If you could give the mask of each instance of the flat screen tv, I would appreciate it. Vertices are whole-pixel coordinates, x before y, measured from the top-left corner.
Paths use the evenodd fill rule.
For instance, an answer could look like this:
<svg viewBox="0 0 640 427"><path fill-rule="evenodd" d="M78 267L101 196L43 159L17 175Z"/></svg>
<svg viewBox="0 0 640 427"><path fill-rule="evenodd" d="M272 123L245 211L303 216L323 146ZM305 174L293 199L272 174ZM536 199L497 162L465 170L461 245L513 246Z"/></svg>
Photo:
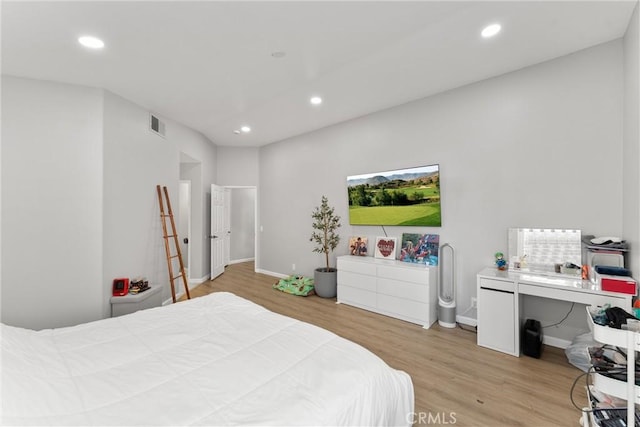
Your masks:
<svg viewBox="0 0 640 427"><path fill-rule="evenodd" d="M402 169L348 176L347 181L349 204L349 220L351 225L437 226L441 226L441 217L439 164Z"/></svg>

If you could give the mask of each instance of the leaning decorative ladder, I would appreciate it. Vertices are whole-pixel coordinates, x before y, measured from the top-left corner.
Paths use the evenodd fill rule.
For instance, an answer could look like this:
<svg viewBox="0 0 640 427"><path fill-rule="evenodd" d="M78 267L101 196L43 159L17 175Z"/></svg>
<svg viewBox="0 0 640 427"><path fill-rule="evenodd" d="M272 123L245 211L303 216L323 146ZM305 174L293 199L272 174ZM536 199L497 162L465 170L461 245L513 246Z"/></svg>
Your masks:
<svg viewBox="0 0 640 427"><path fill-rule="evenodd" d="M166 186L162 187L157 184L157 189L161 220L169 275L171 287L172 298L174 303L176 303L175 280L181 277L183 282L187 298L190 299L190 295L180 247L173 214L167 188ZM179 260L179 265L180 275L174 276L173 268L173 259ZM168 234L166 219L170 218L171 231L171 235ZM172 255L170 244L170 239L174 241L175 254ZM166 203L168 213L165 213L164 204Z"/></svg>

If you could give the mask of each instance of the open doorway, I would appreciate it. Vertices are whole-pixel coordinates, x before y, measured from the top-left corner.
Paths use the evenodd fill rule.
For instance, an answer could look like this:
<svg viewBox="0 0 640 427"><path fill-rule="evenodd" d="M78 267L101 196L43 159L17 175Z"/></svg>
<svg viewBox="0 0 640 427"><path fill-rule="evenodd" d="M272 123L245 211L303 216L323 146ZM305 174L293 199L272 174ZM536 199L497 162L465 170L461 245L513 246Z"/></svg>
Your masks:
<svg viewBox="0 0 640 427"><path fill-rule="evenodd" d="M179 206L178 223L178 235L180 239L179 245L180 244L183 261L188 279L190 279L190 273L191 247L190 243L191 239L191 180L180 180L179 185L179 189L178 202Z"/></svg>
<svg viewBox="0 0 640 427"><path fill-rule="evenodd" d="M230 264L251 261L255 261L256 255L256 234L257 200L257 191L256 187L250 186L226 186L229 191L230 210L228 259Z"/></svg>
<svg viewBox="0 0 640 427"><path fill-rule="evenodd" d="M189 283L190 287L202 283L208 279L208 267L203 261L204 257L209 255L205 250L204 245L209 243L207 238L205 241L205 225L203 214L205 210L204 199L200 196L204 193L202 187L202 163L181 151L180 156L180 170L178 187L179 191L178 198L179 203L177 223L178 234Z"/></svg>

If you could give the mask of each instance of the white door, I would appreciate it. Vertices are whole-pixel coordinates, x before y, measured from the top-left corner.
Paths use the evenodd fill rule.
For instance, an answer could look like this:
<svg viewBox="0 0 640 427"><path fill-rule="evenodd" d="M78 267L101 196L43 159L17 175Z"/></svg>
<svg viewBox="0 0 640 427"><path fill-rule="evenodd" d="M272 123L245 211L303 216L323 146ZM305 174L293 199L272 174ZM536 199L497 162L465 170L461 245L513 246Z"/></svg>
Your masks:
<svg viewBox="0 0 640 427"><path fill-rule="evenodd" d="M224 272L225 267L224 258L225 253L224 224L225 202L225 191L223 187L213 184L211 186L211 233L210 237L211 247L211 280L217 277Z"/></svg>

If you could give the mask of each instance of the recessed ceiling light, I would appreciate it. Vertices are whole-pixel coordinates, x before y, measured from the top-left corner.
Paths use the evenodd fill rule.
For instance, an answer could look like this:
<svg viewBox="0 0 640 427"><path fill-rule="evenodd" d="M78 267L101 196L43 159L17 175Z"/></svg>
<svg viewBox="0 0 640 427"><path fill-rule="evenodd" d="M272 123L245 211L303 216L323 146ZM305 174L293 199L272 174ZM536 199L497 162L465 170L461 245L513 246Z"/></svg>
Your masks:
<svg viewBox="0 0 640 427"><path fill-rule="evenodd" d="M492 24L487 26L483 29L481 33L482 37L487 38L489 38L494 36L498 34L501 30L501 25L496 23L497 24Z"/></svg>
<svg viewBox="0 0 640 427"><path fill-rule="evenodd" d="M286 56L286 52L282 51L276 51L271 54L272 57L277 58L277 59L282 58Z"/></svg>
<svg viewBox="0 0 640 427"><path fill-rule="evenodd" d="M241 131L239 130L234 130L233 133L237 135L241 133Z"/></svg>
<svg viewBox="0 0 640 427"><path fill-rule="evenodd" d="M318 105L322 103L322 98L318 97L319 96L315 96L311 98L310 99L310 103L314 105Z"/></svg>
<svg viewBox="0 0 640 427"><path fill-rule="evenodd" d="M95 37L89 36L83 36L78 38L78 42L84 46L90 48L95 49L99 49L104 47L104 42L101 40Z"/></svg>
<svg viewBox="0 0 640 427"><path fill-rule="evenodd" d="M242 126L240 130L245 133L247 133L251 131L251 128L248 126Z"/></svg>

